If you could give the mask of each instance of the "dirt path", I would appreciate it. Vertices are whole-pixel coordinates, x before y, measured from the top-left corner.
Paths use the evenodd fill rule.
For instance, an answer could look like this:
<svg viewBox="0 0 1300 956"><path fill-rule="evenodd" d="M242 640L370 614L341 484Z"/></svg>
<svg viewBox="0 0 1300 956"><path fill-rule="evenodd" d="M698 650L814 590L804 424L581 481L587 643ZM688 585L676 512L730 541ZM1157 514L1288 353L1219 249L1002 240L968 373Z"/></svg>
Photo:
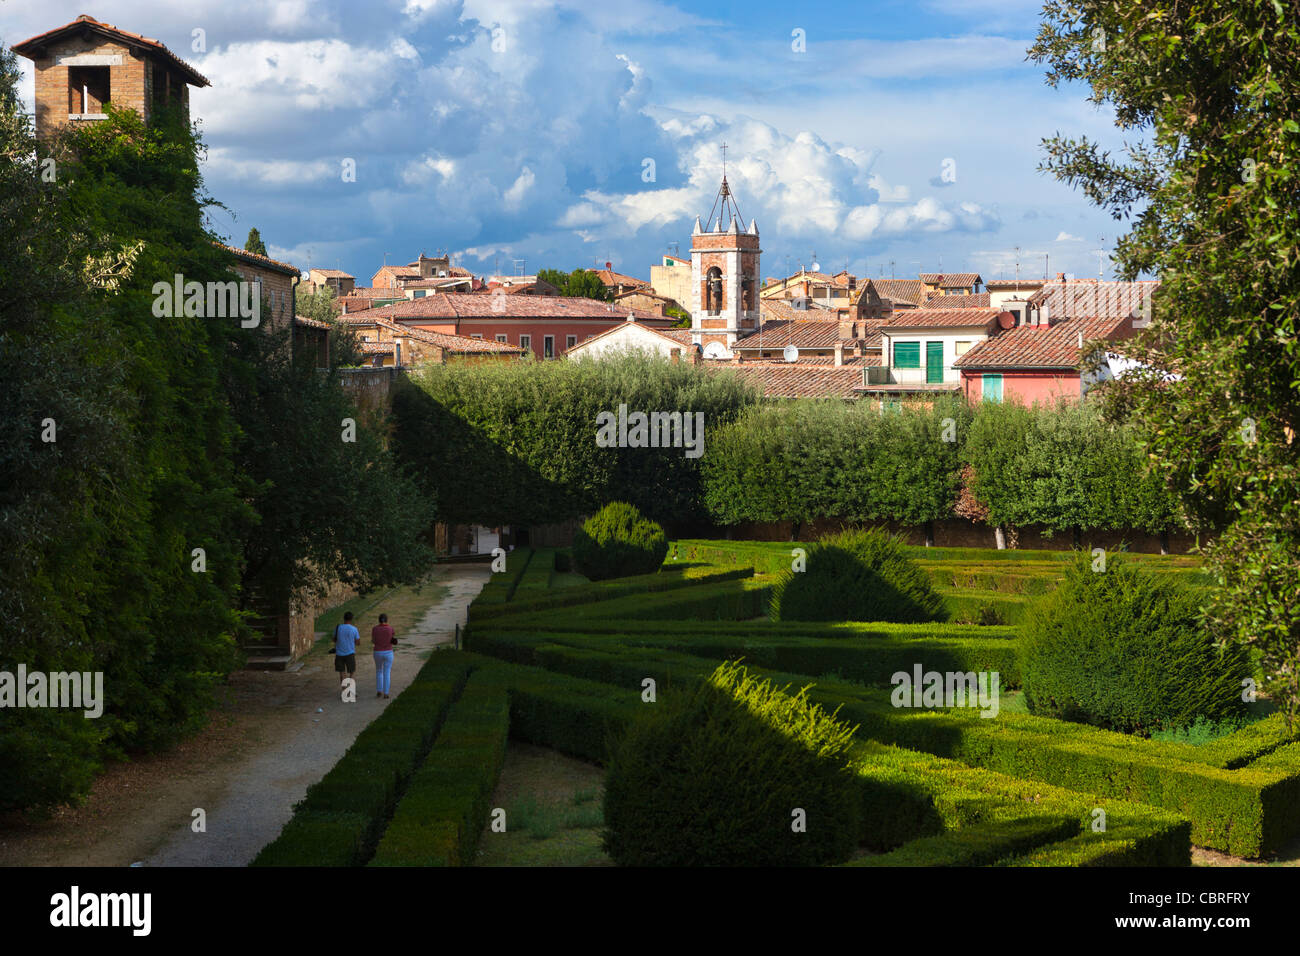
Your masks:
<svg viewBox="0 0 1300 956"><path fill-rule="evenodd" d="M308 787L331 768L357 735L390 702L375 698L373 658L367 653L369 621L362 615L363 642L358 657L356 704L342 704L327 642L318 643L295 672L240 671L233 675L208 729L171 751L112 767L98 779L87 803L39 822L18 818L0 819L0 865L121 866L139 863L150 866L245 866L277 834ZM465 608L489 577L488 565L442 565L434 581L448 590L413 623L399 628L391 685L394 697L405 688L434 646L452 643L455 623L465 620ZM191 830L196 807L206 811L206 832Z"/></svg>

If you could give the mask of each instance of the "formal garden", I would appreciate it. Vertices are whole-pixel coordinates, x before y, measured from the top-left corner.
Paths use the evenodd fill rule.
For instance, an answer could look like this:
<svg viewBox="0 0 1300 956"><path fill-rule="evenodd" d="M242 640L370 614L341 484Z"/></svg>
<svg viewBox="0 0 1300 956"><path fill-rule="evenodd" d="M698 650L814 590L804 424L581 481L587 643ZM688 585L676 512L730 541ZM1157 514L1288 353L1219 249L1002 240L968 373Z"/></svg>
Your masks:
<svg viewBox="0 0 1300 956"><path fill-rule="evenodd" d="M1210 579L1194 557L907 547L882 531L852 530L811 543L667 540L660 529L625 505L603 509L580 530L571 549L516 549L471 606L458 649L432 653L416 680L308 793L278 839L263 850L255 865L428 865L617 863L627 865L1188 865L1194 847L1246 859L1274 857L1300 837L1300 741L1287 729L1285 713L1250 693L1256 665L1244 649L1216 646L1196 621ZM557 752L590 768L586 790L538 825L538 805L495 800L506 752L523 747ZM922 689L907 682L930 672L949 678ZM530 844L555 846L550 854L529 853ZM587 839L557 840L570 827Z"/></svg>

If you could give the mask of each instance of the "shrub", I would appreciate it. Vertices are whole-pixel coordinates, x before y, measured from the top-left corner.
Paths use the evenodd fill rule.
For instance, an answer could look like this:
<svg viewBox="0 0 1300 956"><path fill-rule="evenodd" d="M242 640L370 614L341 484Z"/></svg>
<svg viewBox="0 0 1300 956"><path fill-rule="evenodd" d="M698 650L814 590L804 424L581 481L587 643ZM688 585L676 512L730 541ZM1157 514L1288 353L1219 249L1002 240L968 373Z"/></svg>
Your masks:
<svg viewBox="0 0 1300 956"><path fill-rule="evenodd" d="M620 865L817 865L847 861L856 845L860 827L860 798L855 776L849 771L847 753L854 731L806 700L805 690L793 695L750 676L738 663L725 663L706 680L649 708L631 725L610 759L604 799L605 849ZM795 832L796 809L804 812L807 832Z"/></svg>
<svg viewBox="0 0 1300 956"><path fill-rule="evenodd" d="M1032 713L1097 725L1119 731L1147 735L1154 730L1190 726L1198 719L1216 721L1243 716L1242 680L1250 675L1248 657L1241 648L1219 649L1200 623L1198 600L1185 585L1153 576L1134 565L1112 559L1105 572L1094 572L1088 554L1080 552L1058 589L1038 602L1028 615L1019 648L1026 701Z"/></svg>
<svg viewBox="0 0 1300 956"><path fill-rule="evenodd" d="M572 550L573 563L577 570L593 581L653 572L661 566L667 554L668 540L661 525L644 518L635 506L622 502L615 502L607 505L585 522L575 535Z"/></svg>
<svg viewBox="0 0 1300 956"><path fill-rule="evenodd" d="M772 611L775 620L925 622L945 619L944 603L929 581L929 576L908 558L898 537L877 529L848 531L828 536L813 544L808 552L806 569L797 573L788 569L779 575L773 592Z"/></svg>

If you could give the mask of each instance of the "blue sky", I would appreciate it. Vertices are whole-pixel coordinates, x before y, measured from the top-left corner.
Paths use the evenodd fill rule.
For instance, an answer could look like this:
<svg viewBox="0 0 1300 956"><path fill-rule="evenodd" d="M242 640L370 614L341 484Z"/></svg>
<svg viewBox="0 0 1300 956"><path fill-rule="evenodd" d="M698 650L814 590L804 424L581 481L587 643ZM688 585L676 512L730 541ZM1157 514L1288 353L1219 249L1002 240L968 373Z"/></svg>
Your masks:
<svg viewBox="0 0 1300 956"><path fill-rule="evenodd" d="M1042 138L1058 131L1121 145L1109 113L1091 105L1082 87L1050 89L1024 53L1037 31L1039 3L1013 0L886 0L877 3L757 2L672 4L663 0L384 0L362 3L343 0L75 0L8 0L0 8L0 38L10 44L85 14L161 40L213 81L191 97L207 145L206 186L230 211L213 211L213 228L241 246L250 226L258 226L272 254L300 266L343 267L365 285L378 266L444 250L476 273L585 266L612 261L617 270L642 277L674 241L685 252L695 216L708 214L721 175L720 144L728 143L728 174L744 215L759 221L765 277L812 265L870 276L977 270L987 279L1013 275L1019 245L1022 276L1062 271L1090 277L1124 225L1093 208L1080 193L1039 172ZM342 175L347 160L355 162L355 183Z"/></svg>

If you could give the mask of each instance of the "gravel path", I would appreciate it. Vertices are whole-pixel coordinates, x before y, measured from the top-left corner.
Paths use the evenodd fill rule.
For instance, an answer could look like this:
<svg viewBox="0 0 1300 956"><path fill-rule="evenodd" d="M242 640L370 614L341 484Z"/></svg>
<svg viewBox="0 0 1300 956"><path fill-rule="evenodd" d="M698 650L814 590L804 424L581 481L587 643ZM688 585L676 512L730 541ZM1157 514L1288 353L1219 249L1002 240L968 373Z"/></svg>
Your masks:
<svg viewBox="0 0 1300 956"><path fill-rule="evenodd" d="M240 866L248 864L265 845L277 836L309 785L317 781L336 763L362 729L378 716L388 701L375 697L374 666L371 654L358 649L356 704L341 702L332 656L313 650L299 671L267 675L272 681L284 682L273 691L285 696L284 722L269 745L258 749L231 768L225 792L214 796L206 808L206 833L183 829L143 862L148 866ZM487 564L448 565L443 582L450 588L446 596L428 610L418 624L399 635L391 679L393 699L409 684L422 662L420 654L437 646L453 644L455 624L464 622L466 608L491 575ZM361 648L369 647L369 635L364 633Z"/></svg>

